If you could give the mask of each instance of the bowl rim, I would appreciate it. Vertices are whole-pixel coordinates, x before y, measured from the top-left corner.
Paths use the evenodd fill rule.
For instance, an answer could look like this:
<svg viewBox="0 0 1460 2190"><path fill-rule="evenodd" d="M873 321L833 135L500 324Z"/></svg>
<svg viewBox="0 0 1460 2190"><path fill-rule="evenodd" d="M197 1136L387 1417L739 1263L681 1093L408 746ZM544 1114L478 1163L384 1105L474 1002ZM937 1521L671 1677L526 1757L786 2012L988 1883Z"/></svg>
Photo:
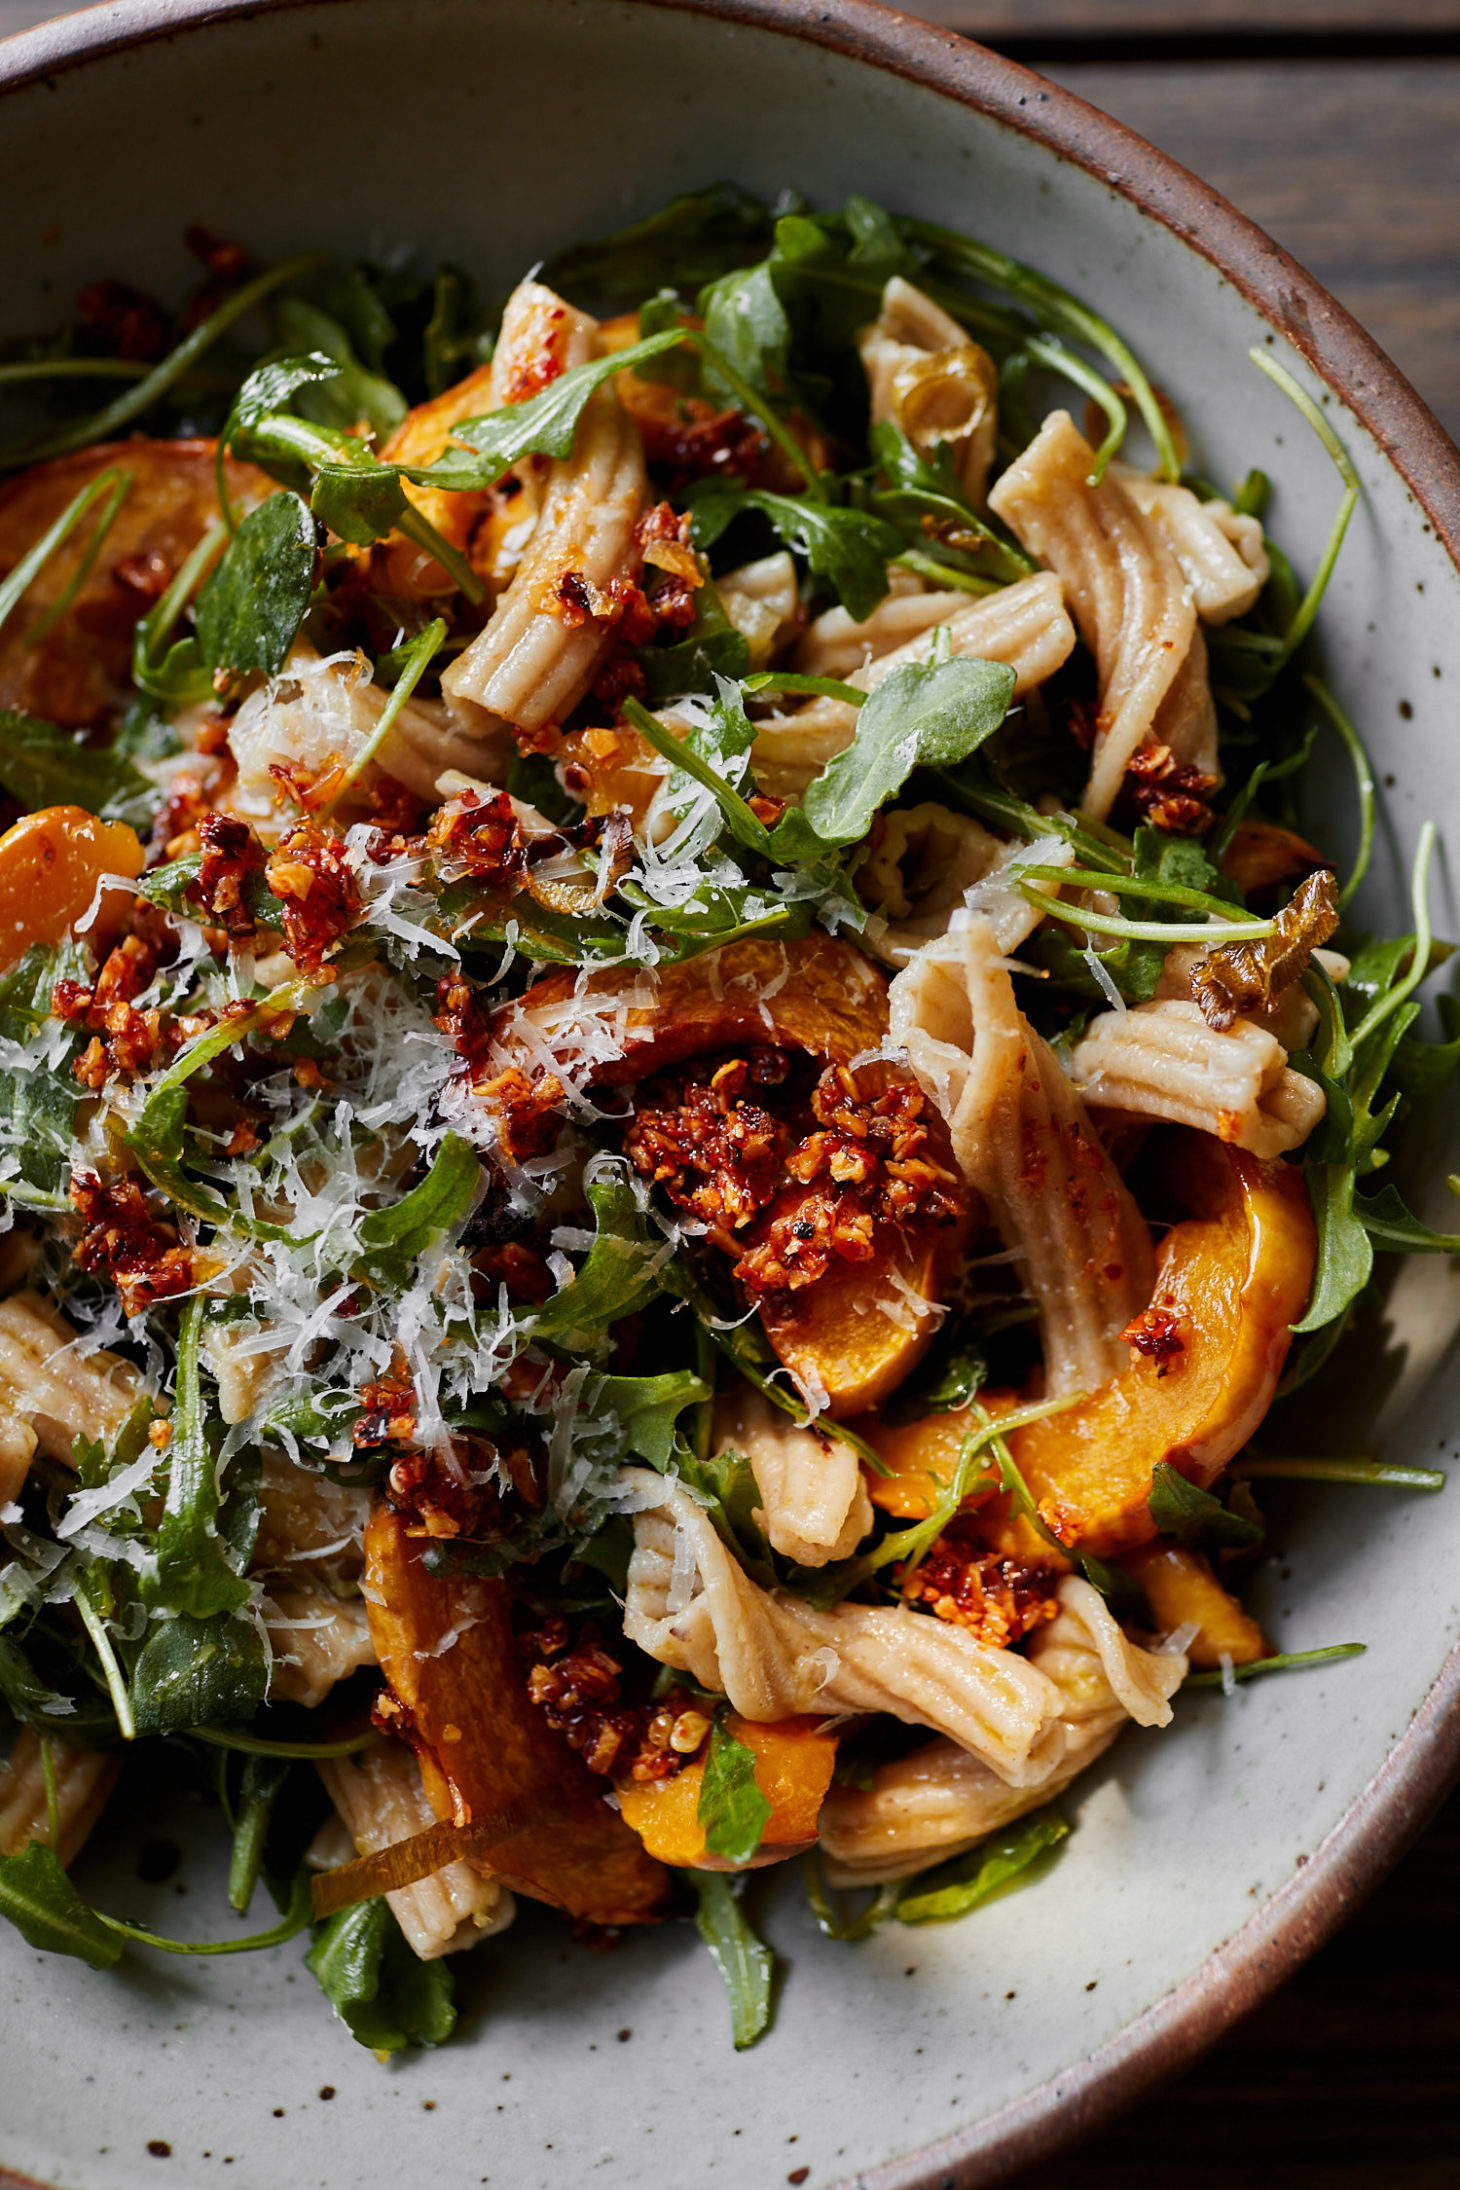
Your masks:
<svg viewBox="0 0 1460 2190"><path fill-rule="evenodd" d="M1217 269L1353 412L1406 483L1460 572L1460 450L1378 344L1289 253L1181 164L1073 92L957 33L912 18L876 0L617 0L620 4L695 15L811 44L909 81L1009 127L1095 177ZM1381 1767L1318 1848L1200 1967L1089 2056L979 2123L844 2180L840 2190L953 2190L997 2180L1086 2136L1188 2066L1313 1955L1402 1855L1460 1775L1460 1648L1458 1643ZM0 98L111 56L239 18L352 4L352 0L110 0L0 40ZM0 2188L43 2189L0 2168Z"/></svg>

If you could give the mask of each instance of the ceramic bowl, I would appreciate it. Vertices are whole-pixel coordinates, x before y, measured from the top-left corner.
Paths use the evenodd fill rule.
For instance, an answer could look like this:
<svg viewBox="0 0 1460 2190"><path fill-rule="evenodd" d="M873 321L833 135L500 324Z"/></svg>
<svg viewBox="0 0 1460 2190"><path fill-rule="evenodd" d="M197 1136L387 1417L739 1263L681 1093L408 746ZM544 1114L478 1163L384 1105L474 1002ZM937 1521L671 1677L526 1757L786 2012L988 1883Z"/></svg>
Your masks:
<svg viewBox="0 0 1460 2190"><path fill-rule="evenodd" d="M1169 1734L1130 1733L1068 1799L1077 1828L1049 1875L957 1926L886 1930L856 1949L819 1939L793 1877L769 1893L767 1926L788 1967L775 2032L752 2053L732 2053L720 1983L692 1932L679 1925L594 1956L533 1913L472 1960L463 2035L446 2051L382 2069L330 2019L294 1948L236 1961L174 1963L139 1955L107 1977L3 1941L0 2158L19 2173L82 2190L157 2184L384 2186L405 2178L539 2190L626 2190L644 2180L900 2190L988 2182L1082 2131L1196 2054L1323 1940L1423 1822L1460 1761L1456 1498L1318 1489L1277 1504L1259 1607L1284 1648L1359 1639L1368 1655L1324 1670L1183 1699ZM308 247L461 261L492 292L569 238L604 232L688 186L729 176L770 197L789 185L828 205L853 190L985 236L1086 296L1122 328L1185 410L1202 470L1224 481L1260 464L1274 479L1273 531L1310 572L1338 492L1328 458L1246 353L1266 344L1318 395L1353 454L1365 491L1321 621L1334 681L1369 739L1386 798L1368 911L1404 927L1401 874L1425 814L1460 838L1453 721L1460 674L1460 457L1394 369L1312 280L1201 183L1078 99L971 45L853 0L120 0L0 47L0 158L8 182L0 334L59 320L79 283L107 273L174 295L187 278L179 231L196 220L273 258ZM1451 1451L1457 1276L1431 1261L1397 1278L1384 1316L1343 1355L1339 1451L1365 1445L1435 1464ZM222 1900L202 1849L167 1884L138 1884L138 1843L150 1832L189 1840L164 1789L139 1789L111 1856L87 1860L97 1898L216 1937ZM1334 779L1326 841L1352 842L1340 779ZM1457 933L1442 874L1436 920Z"/></svg>

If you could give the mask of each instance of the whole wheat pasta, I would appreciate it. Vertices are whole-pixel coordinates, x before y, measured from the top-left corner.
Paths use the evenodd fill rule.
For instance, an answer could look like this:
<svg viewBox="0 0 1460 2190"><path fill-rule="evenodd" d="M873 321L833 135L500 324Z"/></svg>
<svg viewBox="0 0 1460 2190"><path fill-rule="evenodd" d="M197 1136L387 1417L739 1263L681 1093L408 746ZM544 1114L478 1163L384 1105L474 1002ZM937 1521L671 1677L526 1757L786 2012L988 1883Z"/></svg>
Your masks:
<svg viewBox="0 0 1460 2190"><path fill-rule="evenodd" d="M960 489L970 502L982 503L997 432L998 374L992 359L940 306L901 276L893 276L884 287L879 316L859 337L858 347L868 380L873 423L891 419L924 458L948 450Z"/></svg>
<svg viewBox="0 0 1460 2190"><path fill-rule="evenodd" d="M411 1751L383 1741L357 1756L319 1761L319 1775L359 1855L373 1854L429 1828L436 1820ZM515 1899L508 1890L461 1859L416 1883L387 1893L385 1897L410 1947L424 1961L474 1945L479 1939L508 1928L515 1913Z"/></svg>
<svg viewBox="0 0 1460 2190"><path fill-rule="evenodd" d="M629 1567L624 1630L647 1654L725 1695L746 1720L773 1721L812 1711L885 1711L907 1723L929 1725L981 1757L1012 1785L1041 1771L1058 1702L1054 1690L1025 1658L981 1646L968 1631L910 1611L844 1603L824 1612L787 1593L762 1591L729 1555L708 1517L683 1489L635 1468L623 1474L623 1489L640 1502L634 1514L635 1549Z"/></svg>
<svg viewBox="0 0 1460 2190"><path fill-rule="evenodd" d="M947 1118L958 1163L986 1203L1038 1307L1048 1389L1054 1395L1091 1390L1118 1374L1129 1358L1119 1334L1148 1301L1155 1276L1148 1229L1071 1086L1046 1045L1019 1012L993 929L987 919L974 917L918 957L894 982L889 1002L893 1037L905 1044L913 1069Z"/></svg>
<svg viewBox="0 0 1460 2190"><path fill-rule="evenodd" d="M1240 1015L1225 1033L1210 1029L1194 1001L1167 1000L1095 1015L1067 1059L1070 1079L1087 1104L1193 1126L1263 1158L1273 1158L1300 1145L1322 1120L1327 1102L1319 1083L1291 1069L1275 1035Z"/></svg>
<svg viewBox="0 0 1460 2190"><path fill-rule="evenodd" d="M1132 756L1152 733L1160 708L1185 662L1196 631L1196 614L1186 577L1160 529L1139 510L1119 482L1107 477L1096 487L1089 483L1096 455L1065 411L1048 416L1034 441L996 482L989 504L1028 549L1058 575L1082 636L1095 656L1099 677L1099 714L1084 805L1098 819L1109 813Z"/></svg>
<svg viewBox="0 0 1460 2190"><path fill-rule="evenodd" d="M845 1443L798 1425L754 1390L745 1389L717 1403L714 1434L721 1449L741 1453L749 1460L762 1502L758 1519L775 1551L803 1566L816 1567L850 1556L872 1527L873 1515L856 1454Z"/></svg>
<svg viewBox="0 0 1460 2190"><path fill-rule="evenodd" d="M936 589L909 571L891 565L888 573L889 591L865 619L855 620L842 606L826 609L809 624L791 659L798 672L847 681L876 658L912 642L937 625L948 622L970 603L964 591Z"/></svg>
<svg viewBox="0 0 1460 2190"><path fill-rule="evenodd" d="M1188 1670L1184 1655L1145 1651L1124 1636L1097 1593L1085 1582L1070 1576L1059 1586L1060 1612L1054 1622L1035 1631L1028 1654L1060 1692L1063 1744L1051 1747L1044 1779L1011 1788L975 1756L941 1739L875 1771L871 1787L834 1786L829 1792L819 1822L833 1884L858 1886L898 1878L953 1857L1059 1793L1131 1723L1163 1727L1171 1720L1170 1700Z"/></svg>
<svg viewBox="0 0 1460 2190"><path fill-rule="evenodd" d="M99 1818L120 1774L120 1759L114 1754L81 1749L56 1737L48 1737L58 1831L54 1846L59 1862L68 1867L80 1851ZM7 1760L0 1768L0 1856L12 1857L34 1841L52 1845L50 1812L42 1738L25 1727L16 1736Z"/></svg>
<svg viewBox="0 0 1460 2190"><path fill-rule="evenodd" d="M730 622L747 640L752 671L767 667L796 628L800 607L800 597L793 557L783 549L725 574L715 582L720 603Z"/></svg>
<svg viewBox="0 0 1460 2190"><path fill-rule="evenodd" d="M6 1425L0 1444L0 1489L6 1502L17 1494L35 1450L69 1467L76 1439L108 1441L137 1401L141 1383L135 1370L107 1351L80 1352L77 1332L52 1305L34 1292L21 1292L0 1303L0 1413Z"/></svg>
<svg viewBox="0 0 1460 2190"><path fill-rule="evenodd" d="M869 855L857 872L858 892L875 913L864 934L868 947L887 965L904 968L920 949L944 936L961 910L976 910L989 918L1001 951L1011 953L1032 934L1045 916L1016 889L1012 878L1021 864L1072 865L1073 848L1055 837L1032 844L1005 844L972 819L930 801L887 814Z"/></svg>
<svg viewBox="0 0 1460 2190"><path fill-rule="evenodd" d="M1191 591L1198 615L1207 624L1220 624L1247 613L1254 606L1271 572L1261 523L1257 518L1236 513L1229 502L1218 497L1204 502L1182 485L1154 478L1118 460L1110 465L1108 476L1115 478L1135 506L1155 525L1180 564Z"/></svg>
<svg viewBox="0 0 1460 2190"><path fill-rule="evenodd" d="M1049 679L1068 657L1075 643L1075 630L1064 607L1058 578L1039 573L959 609L937 628L946 633L952 656L1004 662L1016 671L1016 697ZM760 719L751 762L757 779L772 796L799 796L828 760L852 742L857 710L849 703L817 697L792 712ZM844 680L870 691L902 663L926 660L929 642L922 636L884 653Z"/></svg>

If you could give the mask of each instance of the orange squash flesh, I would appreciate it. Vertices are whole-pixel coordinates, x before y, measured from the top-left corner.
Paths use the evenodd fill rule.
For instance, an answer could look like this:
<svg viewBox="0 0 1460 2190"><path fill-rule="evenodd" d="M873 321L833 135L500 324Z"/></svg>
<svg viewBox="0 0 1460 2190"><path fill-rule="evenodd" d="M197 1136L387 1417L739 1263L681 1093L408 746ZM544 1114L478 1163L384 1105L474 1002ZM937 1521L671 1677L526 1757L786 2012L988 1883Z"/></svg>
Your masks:
<svg viewBox="0 0 1460 2190"><path fill-rule="evenodd" d="M0 489L0 576L10 571L86 485L108 468L126 470L134 477L75 601L35 644L26 638L36 618L56 602L72 578L96 531L100 507L90 510L39 572L0 635L0 707L15 708L68 728L99 726L130 694L134 628L219 514L214 471L215 443L209 439L174 441L137 437L98 445L28 469ZM238 509L248 510L278 489L259 469L228 461L229 491Z"/></svg>
<svg viewBox="0 0 1460 2190"><path fill-rule="evenodd" d="M772 1807L763 1834L759 1860L778 1859L815 1840L819 1810L831 1783L837 1744L818 1719L802 1717L761 1725L727 1712L725 1724L735 1739L754 1752L754 1782ZM696 1817L705 1768L697 1760L671 1779L648 1783L625 1781L618 1786L622 1816L641 1837L648 1852L662 1862L679 1867L722 1867L705 1855L705 1832Z"/></svg>
<svg viewBox="0 0 1460 2190"><path fill-rule="evenodd" d="M438 1819L488 1818L508 1804L542 1801L562 1822L540 1825L493 1852L489 1869L514 1889L600 1924L652 1921L670 1890L666 1874L605 1800L606 1789L531 1704L511 1622L512 1588L506 1580L431 1575L423 1563L424 1544L409 1537L400 1518L379 1501L367 1526L365 1591L372 1642L389 1688L407 1710L425 1788Z"/></svg>
<svg viewBox="0 0 1460 2190"><path fill-rule="evenodd" d="M1168 1632L1194 1622L1199 1631L1186 1648L1192 1666L1215 1669L1224 1658L1233 1664L1251 1663L1269 1654L1262 1630L1218 1580L1208 1560L1199 1552L1174 1544L1154 1541L1124 1555L1119 1564L1141 1585L1159 1628Z"/></svg>
<svg viewBox="0 0 1460 2190"><path fill-rule="evenodd" d="M380 451L384 461L422 466L435 462L447 450L454 426L491 409L491 366L483 364L440 395L410 410ZM456 592L456 583L432 557L397 531L367 550L373 586L401 599L424 599ZM486 492L453 492L402 482L406 498L452 546L465 553L490 499Z"/></svg>
<svg viewBox="0 0 1460 2190"><path fill-rule="evenodd" d="M1183 1348L1163 1364L1145 1355L1076 1406L1010 1434L1010 1449L1046 1523L1065 1544L1105 1557L1146 1542L1156 1533L1147 1508L1155 1466L1162 1461L1205 1488L1252 1434L1268 1407L1312 1283L1316 1237L1301 1173L1191 1132L1176 1143L1182 1189L1196 1214L1173 1227L1160 1247L1154 1301L1173 1317ZM873 1502L894 1513L918 1518L930 1511L940 1489L934 1477L948 1478L971 1414L958 1410L896 1431L858 1424L894 1473L868 1484ZM1019 1402L1014 1394L981 1394L989 1412L1006 1412Z"/></svg>
<svg viewBox="0 0 1460 2190"><path fill-rule="evenodd" d="M821 934L783 943L755 938L646 976L604 971L585 983L588 996L623 996L623 1055L595 1073L599 1085L631 1084L703 1054L745 1045L800 1050L834 1066L879 1048L887 1032L886 979L859 952ZM973 1209L967 1202L954 1223L880 1224L870 1261L838 1263L807 1288L768 1298L760 1310L770 1344L809 1390L824 1390L829 1417L840 1420L881 1402L906 1378L931 1341L936 1317L910 1314L892 1279L894 1271L930 1304L940 1302L973 1224ZM557 973L536 984L492 1026L498 1046L510 1056L522 1037L513 1030L516 1015L567 1001L577 991L576 976ZM875 1061L860 1069L859 1084L868 1096L882 1092L898 1077L894 1066ZM951 1176L958 1175L940 1118L930 1110L931 1151ZM521 1068L531 1074L533 1055L521 1044ZM743 1237L746 1248L757 1238L752 1227Z"/></svg>
<svg viewBox="0 0 1460 2190"><path fill-rule="evenodd" d="M143 870L145 853L135 832L122 824L104 822L79 807L61 806L41 809L22 818L0 838L0 972L15 964L33 944L61 942L90 910L100 877L113 873L135 879ZM125 917L131 903L130 893L119 889L105 894L90 936L103 947Z"/></svg>

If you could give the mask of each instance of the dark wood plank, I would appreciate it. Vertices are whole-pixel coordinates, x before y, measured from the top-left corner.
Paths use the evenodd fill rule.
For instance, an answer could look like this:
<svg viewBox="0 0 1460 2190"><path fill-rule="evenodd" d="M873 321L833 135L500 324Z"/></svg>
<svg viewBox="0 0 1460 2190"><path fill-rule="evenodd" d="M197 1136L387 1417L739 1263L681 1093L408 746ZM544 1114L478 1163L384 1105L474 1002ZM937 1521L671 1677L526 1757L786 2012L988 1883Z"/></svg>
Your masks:
<svg viewBox="0 0 1460 2190"><path fill-rule="evenodd" d="M1453 434L1460 430L1460 59L1427 61L1146 64L1046 64L1044 71L1174 154L1269 231L1340 298L1390 353Z"/></svg>
<svg viewBox="0 0 1460 2190"><path fill-rule="evenodd" d="M1068 2156L1029 2171L1010 2190L1234 2190L1452 2190L1460 2172L1460 1806L1457 1795L1387 1883L1313 1961L1180 2082Z"/></svg>
<svg viewBox="0 0 1460 2190"><path fill-rule="evenodd" d="M1455 0L1336 0L906 0L905 12L992 41L1064 35L1113 39L1145 34L1177 37L1202 33L1286 34L1460 32L1460 7Z"/></svg>

